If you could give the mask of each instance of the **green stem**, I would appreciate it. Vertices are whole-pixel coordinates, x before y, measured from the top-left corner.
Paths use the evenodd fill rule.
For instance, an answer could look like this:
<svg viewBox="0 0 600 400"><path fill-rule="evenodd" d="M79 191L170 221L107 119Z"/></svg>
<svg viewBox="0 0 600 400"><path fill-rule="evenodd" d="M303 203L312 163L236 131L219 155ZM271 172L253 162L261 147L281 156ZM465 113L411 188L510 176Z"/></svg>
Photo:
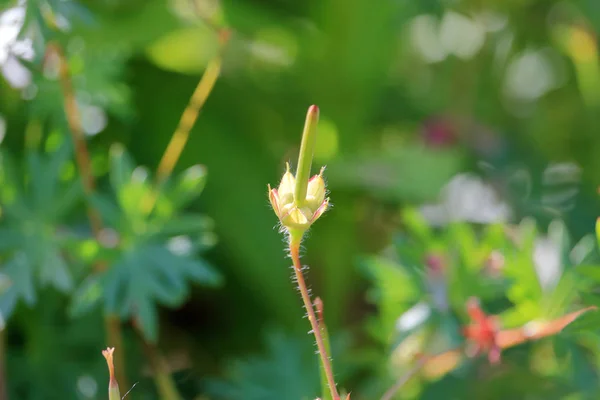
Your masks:
<svg viewBox="0 0 600 400"><path fill-rule="evenodd" d="M168 365L156 346L150 343L145 340L141 331L138 331L139 336L150 364L153 374L153 379L154 381L161 400L180 400L182 399L169 371Z"/></svg>
<svg viewBox="0 0 600 400"><path fill-rule="evenodd" d="M321 363L327 382L333 400L341 400L337 390L333 374L330 357L326 347L320 327L315 314L314 307L307 288L302 271L299 252L301 240L304 232L292 230L290 232L289 245L290 255L293 261L294 270L301 296L307 311L308 317L317 345Z"/></svg>
<svg viewBox="0 0 600 400"><path fill-rule="evenodd" d="M309 107L307 114L302 138L301 145L296 173L296 183L294 196L297 207L302 207L306 199L308 183L310 175L312 160L316 143L317 124L319 117L319 109L315 104Z"/></svg>

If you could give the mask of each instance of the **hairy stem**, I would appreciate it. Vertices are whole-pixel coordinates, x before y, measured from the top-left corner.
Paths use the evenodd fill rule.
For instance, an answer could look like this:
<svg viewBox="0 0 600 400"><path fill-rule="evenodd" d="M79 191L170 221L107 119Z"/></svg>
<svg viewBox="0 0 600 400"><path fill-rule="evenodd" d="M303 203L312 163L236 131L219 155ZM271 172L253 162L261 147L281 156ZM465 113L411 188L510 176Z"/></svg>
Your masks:
<svg viewBox="0 0 600 400"><path fill-rule="evenodd" d="M324 308L322 300L318 296L314 302L314 306L316 309L319 329L323 338L325 349L328 354L331 354L331 350L328 332L324 320ZM320 366L321 384L323 393L321 393L322 397L322 400L333 400L327 393L328 382L327 373L322 362Z"/></svg>
<svg viewBox="0 0 600 400"><path fill-rule="evenodd" d="M92 172L91 161L84 135L67 61L61 47L57 44L49 44L47 55L55 57L58 63L59 78L64 100L64 108L75 150L75 157L84 189L87 195L93 194L95 187L95 179ZM119 318L113 315L107 314L104 320L107 345L121 349L114 358L114 362L117 373L117 379L124 387L128 386L126 377L121 325ZM87 207L87 214L94 237L99 243L103 227L98 211L88 202ZM107 268L105 264L99 262L94 265L95 271L103 271Z"/></svg>
<svg viewBox="0 0 600 400"><path fill-rule="evenodd" d="M330 357L327 351L320 326L315 314L315 310L308 291L303 275L299 252L300 246L300 239L291 232L289 245L290 255L293 261L293 265L296 278L303 302L307 311L308 317L317 345L322 367L326 376L331 396L333 400L341 400L337 390L333 374Z"/></svg>

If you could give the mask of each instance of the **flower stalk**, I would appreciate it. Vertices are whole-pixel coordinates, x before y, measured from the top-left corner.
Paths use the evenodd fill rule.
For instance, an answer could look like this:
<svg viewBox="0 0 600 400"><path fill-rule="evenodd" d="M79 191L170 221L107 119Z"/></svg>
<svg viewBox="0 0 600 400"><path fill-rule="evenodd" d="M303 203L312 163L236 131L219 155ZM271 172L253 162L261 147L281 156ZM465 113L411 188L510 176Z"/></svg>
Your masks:
<svg viewBox="0 0 600 400"><path fill-rule="evenodd" d="M313 104L308 110L304 127L296 174L291 173L289 164L286 165L286 170L277 188L268 187L269 191L269 198L274 211L278 217L283 230L288 236L289 253L293 263L293 267L296 279L318 349L321 362L321 369L330 392L330 396L325 396L325 399L340 400L334 378L328 346L324 337L323 322L319 323L303 274L300 258L300 246L305 233L310 227L329 207L329 198L326 198L326 186L323 178L324 168L321 169L319 174L310 178L312 160L316 141L317 127L319 115L319 108Z"/></svg>
<svg viewBox="0 0 600 400"><path fill-rule="evenodd" d="M290 255L293 261L293 266L297 282L301 295L315 339L320 357L322 370L325 374L331 397L334 400L341 400L337 391L331 363L331 358L327 349L321 328L320 328L305 280L302 271L302 266L300 260L299 250L300 246L300 241L296 240L290 240Z"/></svg>
<svg viewBox="0 0 600 400"><path fill-rule="evenodd" d="M331 354L331 350L328 332L324 320L324 308L322 300L318 296L314 302L314 306L317 312L317 322L321 334L323 339L326 354ZM333 398L327 394L327 389L329 387L328 376L330 375L325 368L325 364L321 363L320 368L321 383L323 399L321 400L333 400Z"/></svg>

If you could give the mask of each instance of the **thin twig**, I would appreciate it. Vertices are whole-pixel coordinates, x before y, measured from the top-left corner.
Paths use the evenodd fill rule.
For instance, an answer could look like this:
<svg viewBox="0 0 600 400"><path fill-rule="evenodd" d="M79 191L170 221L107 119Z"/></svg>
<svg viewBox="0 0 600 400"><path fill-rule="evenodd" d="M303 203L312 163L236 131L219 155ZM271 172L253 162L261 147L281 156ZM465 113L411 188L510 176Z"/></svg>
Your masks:
<svg viewBox="0 0 600 400"><path fill-rule="evenodd" d="M400 388L405 384L423 367L427 360L426 358L420 358L417 362L415 366L397 380L392 387L389 388L386 392L381 398L381 400L391 400Z"/></svg>
<svg viewBox="0 0 600 400"><path fill-rule="evenodd" d="M57 43L48 44L46 57L54 55L58 61L59 79L64 99L64 108L75 150L75 157L84 189L88 196L95 192L95 181L92 170L90 157L84 135L67 61L62 49ZM107 346L123 349L123 345L121 325L119 317L108 313L105 317L105 329L107 336ZM92 232L96 240L100 243L103 226L99 213L87 202L87 212ZM128 386L125 371L124 351L119 351L116 355L114 360L117 373L117 380L126 387ZM95 262L94 269L98 272L104 271L107 265L101 262Z"/></svg>
<svg viewBox="0 0 600 400"><path fill-rule="evenodd" d="M150 213L155 205L162 184L168 179L181 155L190 135L190 133L197 119L202 108L206 102L212 91L220 74L222 62L221 54L225 45L229 40L231 32L223 28L219 33L220 49L218 53L208 64L180 118L179 122L165 150L157 168L156 177L156 188L153 192L142 206L147 213Z"/></svg>
<svg viewBox="0 0 600 400"><path fill-rule="evenodd" d="M326 375L328 384L331 394L333 400L340 400L340 397L337 391L330 358L326 349L322 334L306 284L303 275L299 252L299 244L290 242L290 255L293 261L294 270L301 296L304 303L316 342L324 371Z"/></svg>
<svg viewBox="0 0 600 400"><path fill-rule="evenodd" d="M221 68L221 59L220 55L210 61L204 73L192 95L181 117L178 125L160 161L157 171L157 181L160 183L170 175L184 148L189 138L190 131L195 123L201 109L210 95L219 75Z"/></svg>
<svg viewBox="0 0 600 400"><path fill-rule="evenodd" d="M145 339L143 334L137 323L134 320L134 327L138 334L148 361L149 360L151 369L153 374L153 378L160 396L159 396L161 400L180 400L182 399L168 369L167 363L157 347Z"/></svg>

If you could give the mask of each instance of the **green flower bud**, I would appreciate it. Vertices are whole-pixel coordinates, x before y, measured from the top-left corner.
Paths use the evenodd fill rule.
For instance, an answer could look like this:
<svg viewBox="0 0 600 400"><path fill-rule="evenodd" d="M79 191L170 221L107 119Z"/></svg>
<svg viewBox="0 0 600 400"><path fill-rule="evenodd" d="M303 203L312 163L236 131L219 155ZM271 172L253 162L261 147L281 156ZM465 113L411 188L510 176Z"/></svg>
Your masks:
<svg viewBox="0 0 600 400"><path fill-rule="evenodd" d="M314 212L322 205L325 199L326 189L325 183L322 175L324 171L325 167L323 167L318 175L313 176L309 181L308 184L306 202L307 206Z"/></svg>
<svg viewBox="0 0 600 400"><path fill-rule="evenodd" d="M329 205L329 198L325 199L326 187L323 177L324 168L316 175L308 180L316 136L316 128L319 112L318 107L312 105L308 110L299 159L298 169L295 176L290 171L289 164L286 164L286 170L277 189L273 189L268 185L270 202L283 227L301 232L306 231L327 209Z"/></svg>

